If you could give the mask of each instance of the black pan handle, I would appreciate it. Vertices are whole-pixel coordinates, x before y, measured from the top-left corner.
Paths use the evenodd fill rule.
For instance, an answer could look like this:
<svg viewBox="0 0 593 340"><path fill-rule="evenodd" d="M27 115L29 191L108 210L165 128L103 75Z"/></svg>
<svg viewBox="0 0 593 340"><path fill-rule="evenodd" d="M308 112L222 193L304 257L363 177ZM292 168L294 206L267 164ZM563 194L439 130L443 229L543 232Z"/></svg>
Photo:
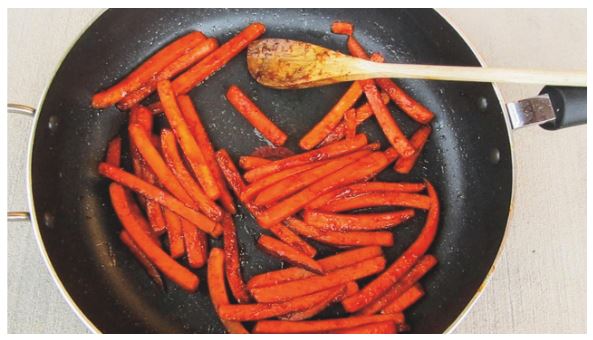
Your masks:
<svg viewBox="0 0 593 340"><path fill-rule="evenodd" d="M548 95L553 106L556 118L553 120L545 123L540 126L547 130L556 130L578 125L586 124L587 120L587 87L573 87L547 86L541 90L540 95L544 94Z"/></svg>

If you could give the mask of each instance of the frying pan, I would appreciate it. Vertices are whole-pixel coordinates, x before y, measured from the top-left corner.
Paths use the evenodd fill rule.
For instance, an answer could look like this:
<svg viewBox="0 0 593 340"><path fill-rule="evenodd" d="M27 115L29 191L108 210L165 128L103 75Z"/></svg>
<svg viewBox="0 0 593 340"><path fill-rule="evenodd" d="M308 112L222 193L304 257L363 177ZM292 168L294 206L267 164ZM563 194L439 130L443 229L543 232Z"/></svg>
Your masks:
<svg viewBox="0 0 593 340"><path fill-rule="evenodd" d="M345 38L328 33L331 22L337 19L355 22L359 40L369 50L382 52L390 62L480 66L480 61L463 39L437 12L430 10L316 10L257 9L253 10L152 9L148 10L107 10L80 37L61 64L38 107L30 144L28 185L32 220L48 265L58 286L81 319L94 331L108 333L216 333L224 331L207 296L204 270L196 271L202 280L198 294L188 295L171 283L163 293L148 278L141 267L116 236L121 227L109 203L108 181L99 176L96 169L104 155L107 142L117 134L124 134L128 115L113 108L98 111L90 108L90 98L97 90L111 85L168 42L190 30L198 30L223 42L250 22L261 21L269 28L265 36L304 40L345 52ZM439 258L440 264L422 280L428 295L406 312L406 317L415 333L439 333L451 330L475 299L489 275L503 241L513 196L513 166L509 124L495 87L489 84L404 80L397 82L418 100L436 113L432 135L418 164L409 176L401 176L387 169L378 178L391 181L429 179L436 187L442 203L440 230L430 252ZM226 148L235 159L265 144L223 98L229 85L237 84L255 98L264 111L290 136L286 146L296 151L298 139L323 116L348 86L344 84L297 91L282 91L262 87L249 76L243 53L190 94L202 116L216 148ZM280 268L282 263L264 254L255 247L255 239L262 231L242 206L236 218L244 279L262 272ZM385 250L388 261L392 261L417 237L425 216L420 212L419 217L395 230L396 246ZM418 126L392 105L392 111L408 136ZM361 129L372 139L387 144L375 122L367 122ZM344 312L337 306L321 313L320 318L343 316ZM334 253L334 249L317 245L322 257ZM211 246L222 246L216 239Z"/></svg>

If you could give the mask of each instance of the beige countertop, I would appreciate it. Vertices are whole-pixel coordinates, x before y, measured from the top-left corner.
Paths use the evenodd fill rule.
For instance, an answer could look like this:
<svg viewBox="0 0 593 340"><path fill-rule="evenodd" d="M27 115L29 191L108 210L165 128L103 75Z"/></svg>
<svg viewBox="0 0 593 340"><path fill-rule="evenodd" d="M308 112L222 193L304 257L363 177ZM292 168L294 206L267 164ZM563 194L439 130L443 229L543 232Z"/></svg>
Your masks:
<svg viewBox="0 0 593 340"><path fill-rule="evenodd" d="M516 169L516 189L514 207L506 242L496 270L483 294L455 331L461 333L584 333L586 327L586 128L582 126L549 133L536 126L513 132ZM579 70L586 69L586 10L480 10L439 10L457 26L490 66L497 66ZM8 10L8 101L35 105L63 55L79 34L101 10L90 9L32 10ZM8 332L13 333L83 333L88 331L71 310L54 285L42 259L29 223L10 223L8 230ZM26 148L31 119L21 116L8 116L8 193L10 210L21 210L27 207L25 189ZM500 87L505 100L510 101L537 94L539 86L506 85Z"/></svg>

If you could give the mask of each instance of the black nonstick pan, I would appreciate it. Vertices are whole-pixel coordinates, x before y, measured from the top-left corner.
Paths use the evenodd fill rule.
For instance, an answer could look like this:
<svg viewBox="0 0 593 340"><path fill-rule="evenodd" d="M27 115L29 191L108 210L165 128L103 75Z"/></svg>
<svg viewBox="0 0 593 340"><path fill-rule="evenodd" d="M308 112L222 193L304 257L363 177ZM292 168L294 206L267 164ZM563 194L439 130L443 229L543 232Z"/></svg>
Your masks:
<svg viewBox="0 0 593 340"><path fill-rule="evenodd" d="M114 83L162 46L190 30L199 30L224 42L251 22L260 21L268 27L265 36L303 40L345 52L345 38L328 32L334 19L355 22L357 39L369 50L382 52L388 61L404 63L481 66L478 58L455 29L434 10L250 9L148 9L144 10L107 10L85 31L66 56L51 83L36 115L29 157L29 181L31 216L55 279L86 324L94 331L109 333L224 333L208 296L204 270L196 271L202 280L198 293L189 295L170 282L165 293L156 287L118 238L120 224L109 202L108 181L97 174L97 165L103 159L108 141L125 130L128 116L116 109L95 110L90 107L91 94ZM513 191L513 166L509 124L495 88L490 84L401 80L399 84L416 99L436 113L432 135L418 164L409 176L397 175L390 168L380 175L380 179L416 181L426 178L435 185L442 203L440 230L430 252L438 257L439 265L422 280L427 296L405 313L413 333L439 333L449 331L472 304L488 277L501 247L511 207ZM244 52L190 94L202 116L216 148L226 148L233 157L248 154L266 143L255 134L252 126L236 113L224 97L229 85L236 84L250 94L267 114L290 136L286 146L298 151L298 139L324 115L349 85L344 84L301 90L276 90L260 86L247 73ZM255 241L261 230L242 206L235 218L239 236L243 274L245 279L262 272L280 268L283 264L255 248ZM385 250L388 261L393 261L415 238L423 225L424 213L394 231L397 245ZM393 106L389 106L408 136L418 126ZM387 144L375 122L369 120L361 128L370 138ZM342 316L344 312L338 306L324 312L319 318ZM321 256L331 255L336 249L319 246Z"/></svg>

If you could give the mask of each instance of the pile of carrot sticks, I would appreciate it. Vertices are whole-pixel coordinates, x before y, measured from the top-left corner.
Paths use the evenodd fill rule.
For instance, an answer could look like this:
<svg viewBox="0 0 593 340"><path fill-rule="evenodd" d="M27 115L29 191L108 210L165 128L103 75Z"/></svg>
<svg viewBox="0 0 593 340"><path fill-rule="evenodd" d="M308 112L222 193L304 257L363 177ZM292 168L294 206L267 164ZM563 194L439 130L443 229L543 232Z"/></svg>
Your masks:
<svg viewBox="0 0 593 340"><path fill-rule="evenodd" d="M211 76L265 32L264 24L254 22L224 44L199 32L189 33L164 47L115 85L94 95L92 101L93 108L105 108L114 105L129 113L128 138L116 137L108 144L106 158L98 167L100 174L112 181L109 188L112 205L123 227L120 238L138 260L155 284L164 288L163 276L189 293L195 293L201 280L193 270L207 265L207 281L210 297L223 325L231 333L249 333L243 322L257 321L251 332L258 333L395 333L408 330L403 312L426 294L418 281L437 264L437 258L426 253L435 238L439 221L439 201L433 185L427 179L423 183L374 181L375 177L394 163L394 171L405 174L411 171L430 135L433 113L409 96L389 78L355 81L326 115L299 142L304 152L272 158L244 155L239 158L239 170L225 149L215 149L188 92ZM248 210L261 228L257 244L264 252L289 264L287 268L255 275L246 281L242 275L238 241L233 216L237 211L235 199ZM242 89L232 84L226 94L229 103L268 140L278 148L290 137L271 121ZM415 218L417 211L426 211L426 220L418 237L394 263L387 263L382 248L394 246L393 228ZM348 36L347 45L352 56L383 62L383 57L377 53L369 55L355 38L352 23L334 22L331 32ZM374 116L391 145L385 149L357 131L358 125ZM409 140L402 131L386 105L391 101L421 125ZM343 318L311 320L332 304L339 304L352 315ZM335 255L318 258L317 243L336 247ZM169 127L158 130L152 120L155 113L163 112ZM223 239L223 249L214 247L209 251L209 238ZM121 160L125 151L132 162L128 170L122 167ZM146 100L155 91L159 100L147 106ZM373 212L372 207L395 207L387 212ZM358 279L373 277L364 287L359 287Z"/></svg>

